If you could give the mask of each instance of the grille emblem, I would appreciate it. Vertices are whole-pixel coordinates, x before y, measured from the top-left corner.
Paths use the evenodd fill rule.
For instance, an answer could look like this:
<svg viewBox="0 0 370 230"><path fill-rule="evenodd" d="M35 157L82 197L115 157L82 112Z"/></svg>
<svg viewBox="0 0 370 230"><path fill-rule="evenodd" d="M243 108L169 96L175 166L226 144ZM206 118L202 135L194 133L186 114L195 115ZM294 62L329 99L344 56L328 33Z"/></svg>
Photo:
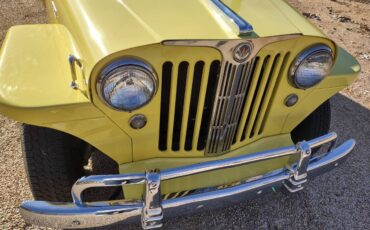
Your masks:
<svg viewBox="0 0 370 230"><path fill-rule="evenodd" d="M239 62L243 62L251 55L253 48L251 43L242 43L235 47L233 54L235 61Z"/></svg>

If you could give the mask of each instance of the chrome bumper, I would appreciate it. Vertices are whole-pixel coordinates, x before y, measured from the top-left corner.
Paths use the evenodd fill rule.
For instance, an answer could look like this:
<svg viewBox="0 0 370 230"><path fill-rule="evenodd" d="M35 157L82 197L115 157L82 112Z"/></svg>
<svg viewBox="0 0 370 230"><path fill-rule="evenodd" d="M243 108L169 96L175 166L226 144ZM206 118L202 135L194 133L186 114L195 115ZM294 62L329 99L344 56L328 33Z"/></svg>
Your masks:
<svg viewBox="0 0 370 230"><path fill-rule="evenodd" d="M117 223L124 223L141 222L144 229L149 229L161 227L163 217L168 217L197 212L205 209L221 207L229 203L240 202L280 188L284 188L291 192L296 192L302 189L307 180L330 170L342 163L355 145L355 140L349 140L338 147L334 147L337 136L334 132L321 137L292 146L221 160L207 162L163 171L155 170L149 171L144 174L114 175L106 176L93 176L82 178L76 182L72 189L73 203L55 203L40 201L26 201L20 207L22 216L27 223L43 226L59 228L83 228L105 226ZM210 188L200 190L200 192L183 197L166 200L161 200L160 185L161 181L238 166L275 158L294 155L299 156L297 163L261 176L257 179L244 181L240 184L232 187L221 189ZM82 192L88 188L120 186L129 184L145 184L144 199L136 202L106 202L84 203L81 198ZM320 146L326 143L332 143L328 152L317 157L311 158L311 149Z"/></svg>

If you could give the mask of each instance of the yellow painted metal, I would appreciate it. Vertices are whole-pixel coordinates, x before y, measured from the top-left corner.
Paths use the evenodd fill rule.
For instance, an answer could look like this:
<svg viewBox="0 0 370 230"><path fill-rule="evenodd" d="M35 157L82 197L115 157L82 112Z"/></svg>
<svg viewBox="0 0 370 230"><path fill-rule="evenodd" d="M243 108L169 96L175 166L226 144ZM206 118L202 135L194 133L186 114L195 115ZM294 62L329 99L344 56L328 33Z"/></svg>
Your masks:
<svg viewBox="0 0 370 230"><path fill-rule="evenodd" d="M123 164L128 162L132 162L132 147L131 138L127 135L108 118L106 117L98 117L100 118L95 118L71 121L67 121L48 124L45 124L44 126L55 129L64 131L69 133L91 144L98 149L104 153L105 153L119 164Z"/></svg>
<svg viewBox="0 0 370 230"><path fill-rule="evenodd" d="M339 47L337 51L337 58L332 70L329 76L323 82L319 84L316 88L330 88L334 87L347 86L351 84L355 79L360 72L361 71L361 67L357 60L350 54L345 50L344 49Z"/></svg>
<svg viewBox="0 0 370 230"><path fill-rule="evenodd" d="M252 105L252 100L256 90L256 86L258 79L259 71L253 76L251 90L247 93L246 110L242 113L241 127L245 127L247 117L249 117L247 128L245 133L246 139L238 142L232 146L231 150L237 149L252 142L267 136L282 134L288 132L282 132L283 126L286 118L294 109L294 107L288 107L283 104L287 96L294 93L300 98L305 98L315 89L326 83L331 78L330 76L317 86L306 90L297 89L289 82L288 72L291 64L299 53L309 47L315 44L325 44L332 48L335 52L336 48L334 43L326 38L306 36L299 37L299 38L270 44L263 48L258 54L260 61L256 69L260 70L263 60L270 56L266 69L270 69L274 57L279 54L281 59L285 58L281 71L273 71L271 76L265 75L270 71L265 71L259 87L263 89L268 77L278 80L274 88L268 86L265 96L264 102L260 102L263 92L259 89L254 102L255 106L251 108L250 115L248 110ZM322 103L313 99L311 105L307 107L312 111ZM240 140L243 131L239 129L237 135L237 140ZM270 104L268 109L267 104L259 106L262 103L267 103L268 101ZM264 128L263 132L259 132L261 128L261 124ZM274 69L277 70L280 65L276 65ZM270 103L268 95L272 95ZM299 124L292 120L291 123ZM273 81L268 83L272 86ZM262 119L266 121L262 124ZM259 117L255 116L260 113ZM253 126L255 130L252 132ZM306 117L302 117L302 120Z"/></svg>
<svg viewBox="0 0 370 230"><path fill-rule="evenodd" d="M164 194L189 190L211 186L216 186L230 183L257 176L276 169L280 167L284 167L290 158L285 156L284 158L260 162L241 167L231 168L224 170L190 176L182 178L161 182L161 193ZM144 172L148 169L154 168L165 169L178 167L212 160L223 159L230 157L238 156L243 154L256 152L291 145L292 142L289 134L269 137L238 149L226 155L216 157L188 158L157 158L120 165L120 173L140 173ZM140 198L143 190L141 186L123 186L126 199L134 199Z"/></svg>
<svg viewBox="0 0 370 230"><path fill-rule="evenodd" d="M253 132L258 135L262 133L263 129L263 125L262 122L267 118L269 114L267 110L268 110L268 106L271 106L270 102L272 94L274 91L279 75L279 71L278 71L281 67L283 63L285 57L281 55L275 57L275 64L271 73L269 77L270 79L268 83L265 95L265 99L261 102L261 107L260 114L262 114L258 117L256 117L257 121L256 122L255 128Z"/></svg>
<svg viewBox="0 0 370 230"><path fill-rule="evenodd" d="M302 97L302 101L297 104L287 117L282 130L282 133L286 133L291 131L293 129L319 105L338 92L344 88L344 86L350 85L355 79L360 72L361 68L358 62L347 52L344 49L340 48L338 50L338 57L331 73L331 75L311 91L306 97Z"/></svg>
<svg viewBox="0 0 370 230"><path fill-rule="evenodd" d="M245 134L247 138L251 135L252 130L254 127L254 122L259 111L259 106L262 102L262 97L264 93L264 91L262 90L258 90L256 95L255 98L252 112L251 110L250 119L248 125L247 124L246 134ZM266 64L265 70L261 76L260 72L257 73L257 76L253 76L253 78L257 79L261 82L259 86L260 88L264 89L266 86L269 76L273 63L273 57L268 58L270 59L266 59L264 60L268 60ZM252 95L248 95L251 99L253 97L251 96L256 92L253 92ZM261 57L260 64L261 62L262 64L263 60ZM246 106L246 110L248 110L249 106ZM262 67L261 69L258 69L261 71ZM250 93L249 91L248 94Z"/></svg>
<svg viewBox="0 0 370 230"><path fill-rule="evenodd" d="M254 32L260 37L281 35L282 34L289 34L300 33L311 36L326 36L321 32L306 19L303 17L289 5L286 1L282 0L221 0L226 4L235 12L250 23L254 28Z"/></svg>
<svg viewBox="0 0 370 230"><path fill-rule="evenodd" d="M34 124L55 122L63 120L68 120L85 119L91 117L105 116L93 106L85 95L83 90L71 90L70 83L72 78L67 56L71 54L78 56L79 54L71 36L64 26L60 25L31 25L29 26L17 26L9 30L0 53L0 105L2 113ZM81 70L77 69L79 85L83 86L84 84Z"/></svg>
<svg viewBox="0 0 370 230"><path fill-rule="evenodd" d="M158 157L202 157L205 152L196 150L186 151L181 147L180 151L174 152L171 150L174 120L173 117L175 109L178 67L181 62L185 61L189 63L189 66L194 66L196 62L202 60L208 65L215 60L220 60L221 56L217 50L212 48L198 47L193 48L189 47L176 47L164 46L160 44L155 44L119 52L107 57L98 63L92 74L91 81L91 85L95 86L100 72L106 66L113 60L124 57L134 57L145 60L151 64L159 77L159 88L155 96L149 104L131 113L115 110L106 106L99 97L95 87L91 89L92 96L91 97L95 105L109 117L123 130L131 137L133 142L134 160L135 161ZM169 133L168 144L169 147L167 151L160 151L158 147L159 126L160 114L160 102L162 90L161 78L162 74L162 64L170 60L173 64L171 83L171 87L170 108L169 112L170 116L168 129ZM144 128L137 130L131 128L128 122L131 117L136 114L140 114L144 115L148 118L148 122ZM201 87L201 92L205 93L207 85L205 82ZM194 67L190 67L188 75L192 76L194 71ZM184 96L190 98L191 90ZM182 147L185 138L183 132ZM185 107L184 112L190 108ZM208 79L208 73L204 78ZM183 128L186 129L186 127L183 123ZM190 90L191 84L188 88ZM186 102L189 103L188 98Z"/></svg>
<svg viewBox="0 0 370 230"><path fill-rule="evenodd" d="M99 73L109 63L122 57L133 57L146 60L154 67L159 78L162 74L162 65L166 60L174 63L173 76L177 76L177 67L181 61L187 61L192 67L199 60L206 62L204 73L209 72L209 66L212 61L221 59L220 53L216 49L201 47L167 47L159 43L167 39L238 39L236 27L226 18L207 0L162 0L160 5L155 1L133 0L72 0L54 1L58 12L56 17L51 10L50 0L46 0L51 22L61 24L14 27L9 31L0 54L0 112L21 122L58 129L76 136L88 142L110 156L120 164L121 173L132 172L141 172L149 168L168 168L215 159L209 157L205 158L202 151L193 150L188 152L182 148L177 153L170 150L162 152L158 150L159 115L161 88L160 81L158 92L148 105L132 113L115 111L105 106L98 97L95 87ZM268 45L258 53L262 60L269 55L281 54L279 62L288 54L281 73L275 72L271 75L277 85L276 89L269 87L265 94L272 97L271 106L263 104L261 108L267 116L265 120L258 116L254 134L263 127L263 132L243 142L237 142L232 148L231 152L217 158L219 159L291 144L289 132L311 112L331 96L352 82L360 70L358 63L343 49L337 49L337 61L331 75L317 86L307 90L296 89L289 83L287 74L290 64L299 52L313 44L324 43L335 49L334 43L327 39L313 26L282 0L224 0L230 7L253 25L256 32L249 37L299 33L306 35L296 39ZM203 186L224 184L263 173L283 166L288 159L281 159L233 169L166 182L163 186L164 193L186 190ZM86 90L72 90L69 86L71 75L67 60L69 53L81 58L84 67L83 72L77 71L80 86L83 88L86 80L90 85ZM139 131L131 129L128 122L131 116L141 113L148 118L147 126ZM198 107L194 139L197 140L201 121L200 116L208 79L208 75L202 79L200 99L202 100ZM293 92L300 97L297 105L289 108L284 105L285 98ZM170 114L174 115L175 93L171 91ZM187 91L185 104L189 104L190 90ZM184 144L185 133L181 132L181 146ZM172 79L172 90L176 88L176 78ZM169 130L173 129L173 120L169 120ZM255 107L251 113L255 117L257 113ZM246 112L242 120L245 124ZM255 77L252 84L257 85ZM239 130L238 137L242 136Z"/></svg>
<svg viewBox="0 0 370 230"><path fill-rule="evenodd" d="M271 106L267 109L267 105L262 106L262 110L268 113L265 125L259 120L256 130L261 129L262 124L264 127L262 134L255 137L244 142L237 143L232 147L232 151L219 157L197 157L177 158L179 154L163 154L163 158L155 154L157 158L140 161L130 164L124 164L120 166L120 173L141 172L152 167L156 167L162 169L170 168L217 159L221 159L251 152L255 152L263 150L292 144L289 133L306 117L316 108L355 79L360 70L359 66L355 59L345 52L340 47L338 50L337 64L333 68L332 75L328 76L322 83L310 89L302 90L294 88L289 81L287 75L290 64L295 58L298 53L313 44L323 43L328 45L334 50L336 50L334 45L330 40L314 37L302 37L297 39L268 45L257 56L264 57L280 53L281 55L275 67L282 65L282 72L276 71L272 72L270 84L276 81L277 88L268 87L266 94L272 96ZM284 166L289 159L285 158L272 161L264 162L248 166L225 170L218 172L203 174L165 182L162 186L164 194L229 183L237 181L243 178L248 178ZM123 187L128 198L138 198L138 194L141 194L142 189L138 186ZM296 93L300 98L298 104L292 107L286 107L284 104L285 98L292 93ZM339 78L341 86L335 87L325 87L336 78ZM257 78L258 73L253 80ZM134 159L136 154L134 150Z"/></svg>
<svg viewBox="0 0 370 230"><path fill-rule="evenodd" d="M91 103L83 90L74 90L69 86L72 79L68 58L70 54L80 56L67 29L61 25L29 25L13 27L8 33L0 53L0 112L5 115L21 122L41 126L57 129L74 135L86 141L107 154L120 163L132 162L132 156L131 139L97 108ZM85 84L81 70L76 68L80 87Z"/></svg>
<svg viewBox="0 0 370 230"><path fill-rule="evenodd" d="M208 67L212 61L221 59L220 53L213 48L201 47L176 47L157 44L140 47L119 52L107 57L98 63L92 74L90 85L95 86L100 72L113 60L126 57L135 57L151 63L159 78L159 88L157 93L148 105L131 113L114 110L106 106L99 97L95 88L91 89L91 97L96 106L132 138L133 144L133 160L137 161L154 158L169 157L177 158L190 157L202 157L205 153L195 148L187 152L184 147L188 111L190 100L192 79L195 63L203 60ZM292 86L288 79L288 71L290 64L301 51L314 44L322 43L328 45L335 51L335 45L327 38L303 36L295 39L269 44L258 53L260 61L256 69L261 69L265 58L270 56L259 87L263 89L267 86L265 97L266 102L262 102L263 90L258 91L250 117L246 132L247 139L240 141L241 130L239 129L237 142L232 146L231 150L235 150L262 138L281 134L286 117L293 111L295 107L285 107L284 102L286 97L292 93L298 94L299 98L304 98L313 90L319 86L306 90L301 90ZM167 60L173 63L169 109L167 151L160 151L158 147L159 131L161 86L162 66ZM184 114L182 122L180 151L171 151L172 142L177 84L178 65L184 61L189 62L188 81L186 87ZM259 76L258 70L252 78L252 87L248 94L245 109L240 127L244 126L256 87ZM137 130L130 128L128 121L135 114L142 114L148 118L148 123L143 129ZM289 54L285 60L281 72L274 70L270 76L269 71L272 67L276 55L281 55L274 69L278 69L287 53ZM318 100L307 107L312 111L321 104ZM272 79L269 84L277 82L274 87L267 87L268 78ZM205 93L207 85L202 83L201 92ZM199 131L201 115L195 128ZM255 131L253 136L250 135L254 126ZM259 132L263 124L264 132ZM266 96L271 96L271 103ZM266 117L262 116L268 110ZM326 84L325 80L320 84Z"/></svg>
<svg viewBox="0 0 370 230"><path fill-rule="evenodd" d="M242 114L241 119L240 127L245 127L246 122L248 114L248 108L250 108L255 90L256 86L257 88L257 84L259 77L259 72L261 70L263 64L263 60L262 59L257 65L256 69L259 70L259 71L256 71L252 76L250 89L247 93L245 105L245 109ZM240 140L242 136L244 129L240 128L239 128L236 136L237 136L236 140Z"/></svg>
<svg viewBox="0 0 370 230"><path fill-rule="evenodd" d="M235 25L209 0L161 0L160 5L157 1L135 0L72 0L54 1L59 14L55 19L50 1L46 0L50 15L51 22L64 24L73 35L81 52L88 75L98 61L113 53L132 48L146 45L159 43L164 40L173 39L238 39L238 31ZM283 0L224 0L233 10L253 25L255 32L247 37L260 37L299 33L312 36L324 36L320 31L303 18Z"/></svg>

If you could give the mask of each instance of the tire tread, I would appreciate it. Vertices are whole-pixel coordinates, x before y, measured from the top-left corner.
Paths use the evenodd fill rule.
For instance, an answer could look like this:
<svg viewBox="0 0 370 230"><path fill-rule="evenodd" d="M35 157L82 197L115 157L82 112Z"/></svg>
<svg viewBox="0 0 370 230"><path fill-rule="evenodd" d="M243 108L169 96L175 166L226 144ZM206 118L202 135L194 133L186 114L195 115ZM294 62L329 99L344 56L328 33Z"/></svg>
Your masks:
<svg viewBox="0 0 370 230"><path fill-rule="evenodd" d="M30 187L35 199L38 200L52 201L67 202L72 200L70 190L74 182L83 175L82 165L83 159L81 152L83 144L83 142L67 134L52 129L28 125L23 125L22 130L22 150L27 174Z"/></svg>

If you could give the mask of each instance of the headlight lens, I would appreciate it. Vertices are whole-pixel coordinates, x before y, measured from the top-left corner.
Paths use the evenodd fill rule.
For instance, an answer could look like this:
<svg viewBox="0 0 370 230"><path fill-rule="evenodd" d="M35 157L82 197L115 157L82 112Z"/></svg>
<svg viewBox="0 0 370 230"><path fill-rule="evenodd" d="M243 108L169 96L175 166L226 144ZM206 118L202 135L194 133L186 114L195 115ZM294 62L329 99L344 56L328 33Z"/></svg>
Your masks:
<svg viewBox="0 0 370 230"><path fill-rule="evenodd" d="M157 79L153 70L150 66L143 62L137 60L133 60L121 60L110 65L102 72L98 84L98 89L100 96L107 104L115 109L125 111L132 111L141 107L148 103L153 97L156 91Z"/></svg>
<svg viewBox="0 0 370 230"><path fill-rule="evenodd" d="M290 70L290 74L292 82L296 88L306 89L314 86L320 82L329 74L334 62L332 50L328 47L324 45L317 45L307 49L301 53L299 55L293 64Z"/></svg>

